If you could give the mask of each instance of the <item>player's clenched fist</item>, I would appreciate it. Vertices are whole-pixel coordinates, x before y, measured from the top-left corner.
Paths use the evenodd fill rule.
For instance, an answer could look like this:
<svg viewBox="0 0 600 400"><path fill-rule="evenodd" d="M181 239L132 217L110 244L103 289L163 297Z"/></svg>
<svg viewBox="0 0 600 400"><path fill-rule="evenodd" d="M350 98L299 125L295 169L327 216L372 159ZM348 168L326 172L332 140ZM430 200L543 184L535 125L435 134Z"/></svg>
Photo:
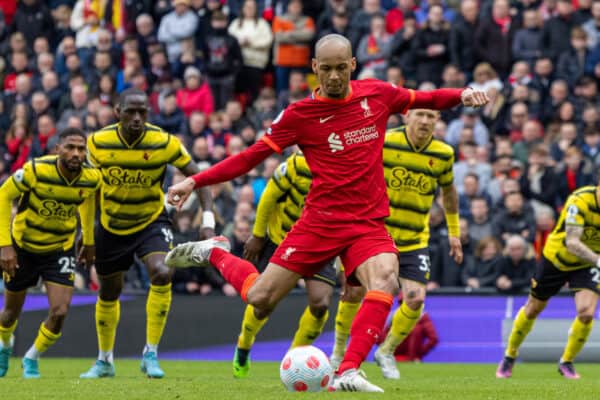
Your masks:
<svg viewBox="0 0 600 400"><path fill-rule="evenodd" d="M179 211L187 199L194 189L195 185L195 181L191 178L186 178L186 179L168 188L168 195L167 199L169 204L173 205Z"/></svg>
<svg viewBox="0 0 600 400"><path fill-rule="evenodd" d="M5 246L0 248L0 268L5 272L11 277L14 277L17 268L17 256L15 251L12 245L8 245L10 246Z"/></svg>
<svg viewBox="0 0 600 400"><path fill-rule="evenodd" d="M476 91L470 88L466 88L461 95L461 100L463 105L469 107L481 107L489 102L489 98L486 92L480 91Z"/></svg>

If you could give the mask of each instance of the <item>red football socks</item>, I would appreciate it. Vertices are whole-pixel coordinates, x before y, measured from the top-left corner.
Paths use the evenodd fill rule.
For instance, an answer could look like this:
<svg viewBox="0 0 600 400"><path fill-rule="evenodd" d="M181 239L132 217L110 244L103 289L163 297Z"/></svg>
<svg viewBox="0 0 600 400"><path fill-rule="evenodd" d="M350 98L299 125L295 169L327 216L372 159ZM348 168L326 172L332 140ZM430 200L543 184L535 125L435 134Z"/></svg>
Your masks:
<svg viewBox="0 0 600 400"><path fill-rule="evenodd" d="M362 304L353 322L350 333L350 341L344 358L338 369L337 373L341 374L345 371L351 369L358 369L369 353L371 349L378 339L382 332L393 302L393 295L384 292L371 290L365 296Z"/></svg>
<svg viewBox="0 0 600 400"><path fill-rule="evenodd" d="M259 274L255 267L249 262L237 257L222 249L218 248L213 248L208 261L220 272L224 279L232 285L237 291L245 302L247 302L246 296L248 291L252 286L259 275Z"/></svg>

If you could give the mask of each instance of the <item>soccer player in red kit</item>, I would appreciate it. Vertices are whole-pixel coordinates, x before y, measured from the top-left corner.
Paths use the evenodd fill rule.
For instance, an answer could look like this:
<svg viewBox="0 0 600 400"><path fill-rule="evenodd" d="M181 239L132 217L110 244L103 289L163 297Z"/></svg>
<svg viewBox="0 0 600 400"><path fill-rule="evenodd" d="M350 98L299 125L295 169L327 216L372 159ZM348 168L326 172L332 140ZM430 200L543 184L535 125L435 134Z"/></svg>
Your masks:
<svg viewBox="0 0 600 400"><path fill-rule="evenodd" d="M479 107L488 101L486 94L468 89L443 89L426 92L408 90L376 80L349 81L356 66L349 41L341 35L327 35L317 42L312 67L321 85L311 96L290 106L279 114L266 134L256 144L208 169L169 188L168 199L171 204L181 206L194 188L230 180L249 171L274 152L279 152L296 143L302 149L313 176L313 182L301 216L276 251L265 271L260 275L251 263L230 254L227 239L220 237L206 241L186 243L171 251L165 260L170 267L185 267L211 264L236 288L245 302L268 312L293 288L301 276L311 276L330 260L339 255L345 267L345 273L350 284L365 286L367 293L351 327L351 339L344 357L330 386L331 390L377 392L384 391L367 381L359 372L359 367L380 335L398 288L398 259L396 246L384 227L384 218L388 216L389 207L382 165L382 151L388 116L394 113L404 113L411 108L447 109L462 103L466 106Z"/></svg>

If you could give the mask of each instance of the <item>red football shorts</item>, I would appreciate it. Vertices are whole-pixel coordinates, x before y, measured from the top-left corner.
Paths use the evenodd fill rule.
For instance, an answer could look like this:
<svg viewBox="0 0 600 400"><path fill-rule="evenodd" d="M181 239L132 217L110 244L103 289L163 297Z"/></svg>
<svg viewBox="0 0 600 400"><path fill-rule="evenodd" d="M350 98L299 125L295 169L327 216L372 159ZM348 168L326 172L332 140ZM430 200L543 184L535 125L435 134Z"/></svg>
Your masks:
<svg viewBox="0 0 600 400"><path fill-rule="evenodd" d="M338 223L330 228L316 227L303 215L296 223L279 246L269 261L304 276L312 276L319 271L328 262L336 257L340 256L348 283L355 285L359 284L353 275L355 269L369 258L382 253L398 253L393 240L385 228L383 219L377 220L342 223Z"/></svg>

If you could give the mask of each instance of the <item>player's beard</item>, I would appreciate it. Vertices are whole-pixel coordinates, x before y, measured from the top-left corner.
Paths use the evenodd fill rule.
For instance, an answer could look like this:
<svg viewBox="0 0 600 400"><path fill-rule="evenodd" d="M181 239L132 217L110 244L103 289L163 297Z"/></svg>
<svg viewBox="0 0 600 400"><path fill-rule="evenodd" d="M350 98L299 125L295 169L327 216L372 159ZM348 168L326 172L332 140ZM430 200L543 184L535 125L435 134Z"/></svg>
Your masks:
<svg viewBox="0 0 600 400"><path fill-rule="evenodd" d="M327 89L327 96L331 98L334 98L339 99L344 97L345 95L344 85L333 85L329 84L331 85L326 85Z"/></svg>
<svg viewBox="0 0 600 400"><path fill-rule="evenodd" d="M61 163L65 169L69 171L69 172L76 173L80 172L82 163L82 161L74 158L67 160L61 160Z"/></svg>

